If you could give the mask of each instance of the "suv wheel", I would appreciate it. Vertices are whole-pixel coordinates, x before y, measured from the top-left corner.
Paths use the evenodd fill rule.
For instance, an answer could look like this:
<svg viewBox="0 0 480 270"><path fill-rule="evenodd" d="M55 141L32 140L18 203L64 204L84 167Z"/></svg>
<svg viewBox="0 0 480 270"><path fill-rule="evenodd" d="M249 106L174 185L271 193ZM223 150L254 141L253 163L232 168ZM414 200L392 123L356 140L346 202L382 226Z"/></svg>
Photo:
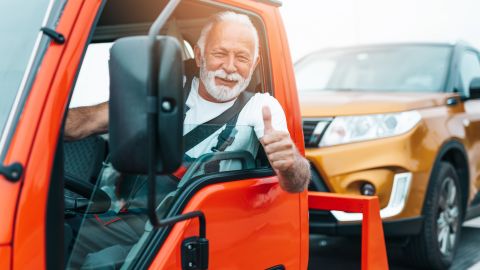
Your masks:
<svg viewBox="0 0 480 270"><path fill-rule="evenodd" d="M425 200L424 209L424 223L420 234L412 238L406 250L409 256L413 261L416 266L423 267L430 269L448 269L452 263L459 240L464 211L462 204L461 193L458 176L453 166L449 163L445 162L441 162L430 181L431 181Z"/></svg>

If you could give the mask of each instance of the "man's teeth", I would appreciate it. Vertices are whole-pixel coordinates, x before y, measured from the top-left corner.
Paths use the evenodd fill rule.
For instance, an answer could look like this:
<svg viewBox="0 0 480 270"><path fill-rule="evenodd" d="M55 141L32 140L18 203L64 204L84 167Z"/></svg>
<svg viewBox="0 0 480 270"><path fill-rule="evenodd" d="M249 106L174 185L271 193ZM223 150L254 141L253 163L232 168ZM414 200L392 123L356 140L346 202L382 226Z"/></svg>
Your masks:
<svg viewBox="0 0 480 270"><path fill-rule="evenodd" d="M232 82L236 82L237 80L225 78L223 78L217 77L219 78L226 81Z"/></svg>

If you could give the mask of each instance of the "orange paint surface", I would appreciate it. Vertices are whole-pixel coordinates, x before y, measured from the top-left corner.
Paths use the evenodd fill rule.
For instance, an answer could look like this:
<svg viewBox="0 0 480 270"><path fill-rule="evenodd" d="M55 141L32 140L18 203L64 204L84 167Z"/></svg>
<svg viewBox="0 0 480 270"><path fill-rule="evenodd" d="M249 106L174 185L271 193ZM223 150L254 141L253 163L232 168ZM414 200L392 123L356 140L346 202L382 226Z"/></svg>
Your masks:
<svg viewBox="0 0 480 270"><path fill-rule="evenodd" d="M10 269L11 267L11 247L8 245L0 245L0 269Z"/></svg>
<svg viewBox="0 0 480 270"><path fill-rule="evenodd" d="M203 211L206 219L207 237L209 241L209 269L265 269L282 263L287 269L300 269L300 237L299 198L300 194L289 194L281 190L275 177L263 179L255 179L211 185L201 190L190 200L183 213L198 210ZM151 265L150 269L181 269L180 248L182 240L189 237L198 235L198 221L196 219L178 223L174 227Z"/></svg>
<svg viewBox="0 0 480 270"><path fill-rule="evenodd" d="M9 158L15 160L23 160L25 168L22 192L18 205L15 223L15 231L13 249L13 268L18 269L37 269L41 266L45 267L46 252L45 248L46 215L47 211L46 207L51 173L59 131L62 121L70 90L90 31L90 26L94 20L101 1L74 1L68 2L60 20L57 30L65 35L67 40L65 44L61 45L51 43L47 51L25 106L24 112L12 142L12 146L9 152Z"/></svg>
<svg viewBox="0 0 480 270"><path fill-rule="evenodd" d="M378 197L374 196L373 197L365 196L344 195L320 192L308 192L309 208L317 210L337 210L355 213L363 213L362 226L362 241L361 256L362 254L361 269L365 270L373 269L378 270L388 269L388 265L386 249L384 237L382 221L380 217L380 211Z"/></svg>

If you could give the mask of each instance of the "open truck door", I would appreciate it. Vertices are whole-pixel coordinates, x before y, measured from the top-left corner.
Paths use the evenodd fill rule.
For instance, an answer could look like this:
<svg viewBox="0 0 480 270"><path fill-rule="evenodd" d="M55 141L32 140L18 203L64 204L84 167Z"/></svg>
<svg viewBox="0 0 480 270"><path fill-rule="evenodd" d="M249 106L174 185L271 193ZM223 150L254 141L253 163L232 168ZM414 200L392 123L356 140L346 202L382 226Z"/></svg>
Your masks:
<svg viewBox="0 0 480 270"><path fill-rule="evenodd" d="M151 268L215 269L230 268L295 269L306 268L308 257L307 193L290 194L283 191L278 184L278 180L261 150L255 156L246 151L235 152L206 153L191 164L195 171L188 171L179 182L162 175L173 171L182 161L183 75L186 47L196 43L201 28L209 16L220 11L231 9L249 16L257 27L261 44L260 63L255 71L249 91L274 93L287 113L292 136L302 150L302 140L298 109L286 104L297 103L294 82L279 74L293 75L291 63L285 64L284 50L286 39L282 31L267 30L278 22L279 16L276 6L252 2L235 2L170 1L162 3L147 1L90 1L52 3L58 12L46 38L44 53L37 61L36 74L32 75L32 85L23 96L23 104L14 123L10 129L9 146L4 152L4 164L19 162L23 170L20 180L9 184L18 190L18 207L12 211L10 226L2 243L2 255L9 259L2 262L8 267L18 269L41 265L47 269L113 266L126 269ZM110 134L92 137L76 142L64 142L62 130L71 94L87 45L96 42L113 42L110 59L110 86L116 86L110 95ZM83 180L81 164L95 163L90 159L100 160L100 168ZM159 19L152 49L147 33L159 13ZM256 139L250 126L238 126L239 132L252 134L251 139ZM150 147L148 130L152 131L157 146ZM219 170L211 171L205 168L213 162L218 163ZM147 128L148 118L155 114L152 128ZM101 235L100 229L107 229L109 237ZM152 88L157 97L146 91ZM98 155L98 144L104 151ZM60 36L64 37L63 43L56 40ZM265 13L259 16L259 6ZM132 37L141 34L145 37Z"/></svg>
<svg viewBox="0 0 480 270"><path fill-rule="evenodd" d="M274 95L285 112L287 125L292 138L300 152L304 152L301 123L292 65L276 1L241 1L233 0L211 1L106 1L96 0L74 1L58 1L50 0L28 10L42 13L32 27L40 30L32 31L32 49L23 71L24 76L13 89L7 121L0 120L2 135L0 142L1 167L0 192L1 215L0 238L0 265L2 269L42 268L46 269L81 268L146 269L306 269L308 264L308 191L293 194L283 191L261 147L252 151L200 152L195 160L186 160L182 146L183 115L184 94L183 81L190 71L191 49L200 35L201 28L210 15L229 9L249 16L258 31L260 45L259 62L247 91ZM92 43L113 42L109 62L110 76L106 78L110 83L110 134L96 135L75 142L64 142L63 131L70 100L86 49ZM175 179L171 174L182 162L191 162L185 173ZM251 141L256 139L252 127L237 125L238 133L251 134Z"/></svg>

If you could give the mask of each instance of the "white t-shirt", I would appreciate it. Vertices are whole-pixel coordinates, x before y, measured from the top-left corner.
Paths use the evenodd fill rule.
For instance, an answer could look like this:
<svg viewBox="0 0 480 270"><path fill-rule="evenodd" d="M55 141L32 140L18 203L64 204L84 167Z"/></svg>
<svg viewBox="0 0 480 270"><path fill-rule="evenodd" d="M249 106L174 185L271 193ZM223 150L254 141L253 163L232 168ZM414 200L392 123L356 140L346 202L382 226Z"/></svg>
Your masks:
<svg viewBox="0 0 480 270"><path fill-rule="evenodd" d="M262 106L269 106L272 114L272 125L274 129L288 132L284 111L278 101L268 93L256 93L248 102L244 107L239 114L236 126L238 132L235 136L234 142L224 151L248 150L255 158L259 145L259 138L263 137L264 133L264 128L262 110ZM184 125L184 134L188 133L198 125L206 122L216 117L225 111L233 105L235 100L223 103L217 103L208 101L202 98L198 92L199 82L198 78L193 78L191 90L186 102L189 109L186 114ZM211 148L217 145L219 133L225 128L222 127L199 144L195 146L185 154L193 158L197 158L203 154L212 152Z"/></svg>

